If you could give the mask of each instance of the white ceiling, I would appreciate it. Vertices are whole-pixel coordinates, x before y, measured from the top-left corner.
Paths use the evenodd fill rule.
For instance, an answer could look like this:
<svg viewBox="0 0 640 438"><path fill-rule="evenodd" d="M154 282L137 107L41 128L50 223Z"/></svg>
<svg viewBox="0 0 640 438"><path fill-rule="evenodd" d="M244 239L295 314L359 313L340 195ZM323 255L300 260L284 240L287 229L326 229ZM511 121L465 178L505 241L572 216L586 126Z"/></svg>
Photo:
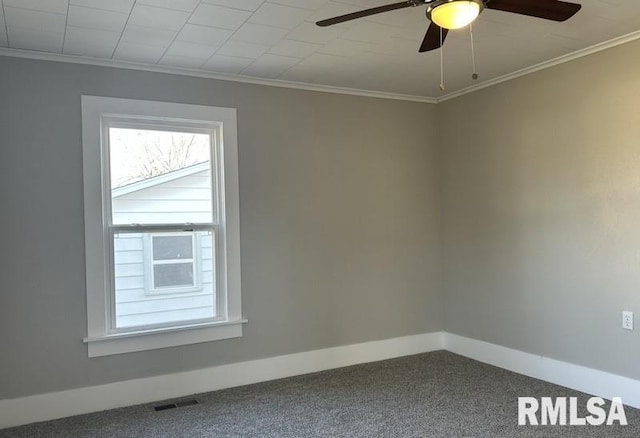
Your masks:
<svg viewBox="0 0 640 438"><path fill-rule="evenodd" d="M15 49L170 66L263 78L420 96L436 97L534 65L636 31L640 30L640 0L572 0L583 5L582 10L566 23L558 23L486 9L474 25L475 51L480 80L472 81L470 38L468 30L450 31L444 50L444 60L446 91L440 91L440 51L418 54L418 48L428 25L424 6L394 11L326 28L314 26L315 21L400 0L60 0L1 0L0 21L0 46Z"/></svg>

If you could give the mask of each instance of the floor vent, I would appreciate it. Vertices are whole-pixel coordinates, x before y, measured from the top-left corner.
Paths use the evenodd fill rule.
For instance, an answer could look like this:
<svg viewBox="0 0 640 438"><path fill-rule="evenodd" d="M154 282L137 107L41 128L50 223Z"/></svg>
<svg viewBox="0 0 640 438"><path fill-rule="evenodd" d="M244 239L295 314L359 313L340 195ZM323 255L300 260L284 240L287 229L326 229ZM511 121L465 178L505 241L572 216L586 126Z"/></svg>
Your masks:
<svg viewBox="0 0 640 438"><path fill-rule="evenodd" d="M178 402L161 405L154 406L154 410L157 411L161 411L171 409L199 404L198 400L194 399L189 399L185 400L179 401Z"/></svg>
<svg viewBox="0 0 640 438"><path fill-rule="evenodd" d="M175 403L177 407L182 407L194 405L199 404L199 401L195 399L189 399L187 400L183 400Z"/></svg>

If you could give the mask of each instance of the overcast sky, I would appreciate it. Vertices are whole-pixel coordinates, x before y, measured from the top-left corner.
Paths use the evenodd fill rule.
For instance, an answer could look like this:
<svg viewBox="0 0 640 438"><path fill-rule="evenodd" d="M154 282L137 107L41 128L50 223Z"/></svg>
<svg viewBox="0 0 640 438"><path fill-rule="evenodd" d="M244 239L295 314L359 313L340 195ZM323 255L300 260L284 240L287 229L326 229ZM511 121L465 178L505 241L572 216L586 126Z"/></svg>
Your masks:
<svg viewBox="0 0 640 438"><path fill-rule="evenodd" d="M172 154L180 154L180 147L175 145L186 144L193 136L193 141L186 164L187 166L210 160L210 136L206 134L198 134L174 132L116 128L110 128L110 155L111 187L113 188L128 184L146 178L139 176L141 163L148 163L155 160L168 158ZM145 153L144 144L151 146L152 154Z"/></svg>

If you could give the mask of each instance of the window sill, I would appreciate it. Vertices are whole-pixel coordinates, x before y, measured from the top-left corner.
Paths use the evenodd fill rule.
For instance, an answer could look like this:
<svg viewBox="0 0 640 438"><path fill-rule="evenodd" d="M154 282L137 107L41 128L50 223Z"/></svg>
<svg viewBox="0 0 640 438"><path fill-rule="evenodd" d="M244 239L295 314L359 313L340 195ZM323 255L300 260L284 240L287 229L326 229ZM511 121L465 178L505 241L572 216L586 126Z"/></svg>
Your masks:
<svg viewBox="0 0 640 438"><path fill-rule="evenodd" d="M245 319L240 320L224 321L164 328L122 333L107 334L103 336L85 338L84 342L88 344L88 357L96 357L156 349L234 338L242 337L242 324L249 322Z"/></svg>

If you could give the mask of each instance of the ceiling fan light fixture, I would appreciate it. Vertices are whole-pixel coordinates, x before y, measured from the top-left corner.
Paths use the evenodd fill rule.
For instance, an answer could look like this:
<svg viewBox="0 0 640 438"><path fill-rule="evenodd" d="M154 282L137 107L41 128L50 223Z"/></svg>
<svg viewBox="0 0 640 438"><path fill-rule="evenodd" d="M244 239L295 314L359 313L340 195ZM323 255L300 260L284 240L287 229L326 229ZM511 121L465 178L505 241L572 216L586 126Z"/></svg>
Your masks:
<svg viewBox="0 0 640 438"><path fill-rule="evenodd" d="M446 29L458 29L467 26L475 20L483 9L484 5L481 0L446 0L437 3L427 9L427 15L428 19L440 27Z"/></svg>

